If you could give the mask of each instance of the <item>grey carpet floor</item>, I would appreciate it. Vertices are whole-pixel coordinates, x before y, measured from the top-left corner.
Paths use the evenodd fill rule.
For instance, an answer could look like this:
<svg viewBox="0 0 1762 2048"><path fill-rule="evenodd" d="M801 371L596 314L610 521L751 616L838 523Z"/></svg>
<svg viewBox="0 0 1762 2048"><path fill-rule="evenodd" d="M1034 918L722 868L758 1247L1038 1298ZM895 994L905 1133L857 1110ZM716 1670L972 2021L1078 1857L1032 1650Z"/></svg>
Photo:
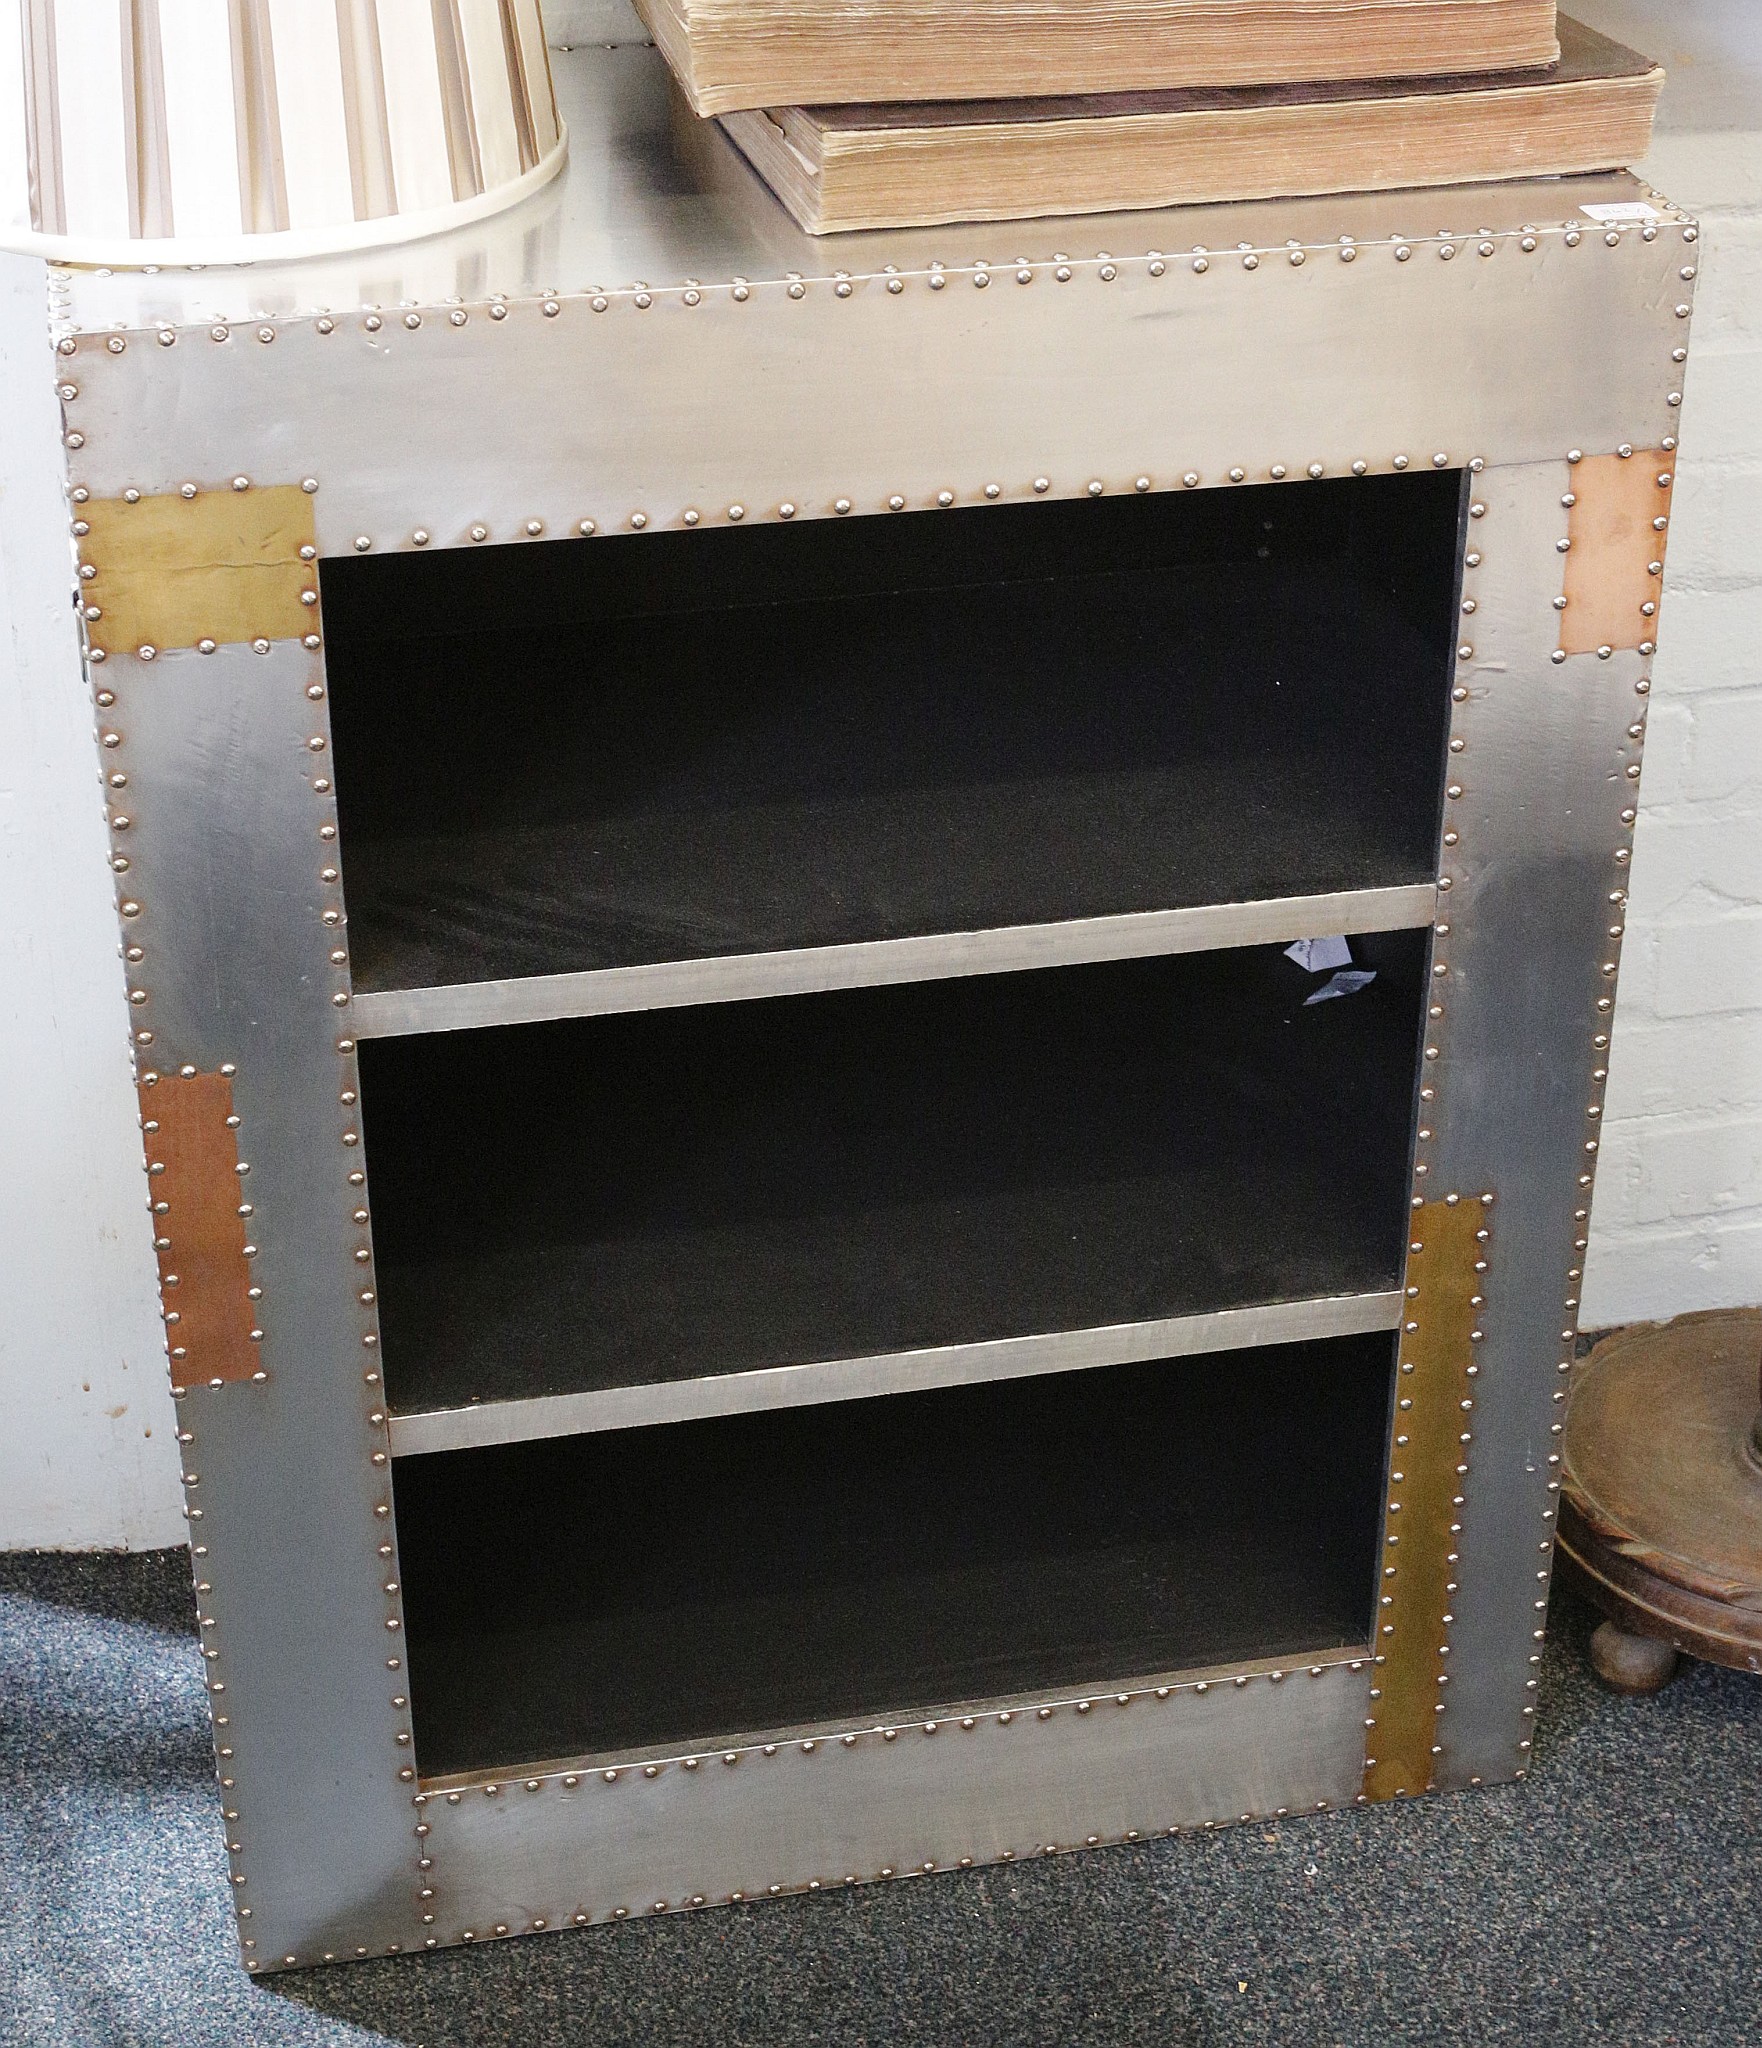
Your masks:
<svg viewBox="0 0 1762 2048"><path fill-rule="evenodd" d="M44 2048L362 2048L562 2048L745 2048L1141 2044L1148 2048L1539 2044L1748 2048L1762 2036L1762 1684L1697 1666L1654 1701L1618 1701L1599 1691L1584 1662L1589 1617L1558 1601L1543 1680L1535 1769L1525 1785L966 1874L252 1981L237 1966L184 1555L0 1558L0 2042Z"/></svg>

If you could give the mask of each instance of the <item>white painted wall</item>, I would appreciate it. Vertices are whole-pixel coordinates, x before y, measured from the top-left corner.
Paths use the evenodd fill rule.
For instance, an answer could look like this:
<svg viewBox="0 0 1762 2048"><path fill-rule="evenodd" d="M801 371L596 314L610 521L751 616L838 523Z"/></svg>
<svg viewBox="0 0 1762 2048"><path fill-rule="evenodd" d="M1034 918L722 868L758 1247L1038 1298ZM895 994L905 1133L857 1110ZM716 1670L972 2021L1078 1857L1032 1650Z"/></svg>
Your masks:
<svg viewBox="0 0 1762 2048"><path fill-rule="evenodd" d="M81 677L72 601L72 568L41 264L0 255L0 1303L0 1547L157 1546L183 1540L175 1449L166 1378L89 699Z"/></svg>
<svg viewBox="0 0 1762 2048"><path fill-rule="evenodd" d="M548 38L555 45L644 43L651 38L628 0L542 0Z"/></svg>
<svg viewBox="0 0 1762 2048"><path fill-rule="evenodd" d="M1663 58L1672 70L1655 147L1641 172L1705 221L1702 261L1622 989L1584 1306L1587 1327L1732 1303L1762 1303L1762 4L1757 0L1576 0L1579 15ZM0 256L0 1290L0 1546L136 1547L181 1541L182 1532L87 698L78 671L53 401L37 267ZM547 0L556 41L629 41L643 36L624 0Z"/></svg>
<svg viewBox="0 0 1762 2048"><path fill-rule="evenodd" d="M1762 5L1746 0L1567 0L1574 14L1662 59L1670 72L1653 149L1640 174L1702 218L1701 267L1687 380L1615 1036L1582 1312L1590 1329L1710 1307L1762 1303Z"/></svg>

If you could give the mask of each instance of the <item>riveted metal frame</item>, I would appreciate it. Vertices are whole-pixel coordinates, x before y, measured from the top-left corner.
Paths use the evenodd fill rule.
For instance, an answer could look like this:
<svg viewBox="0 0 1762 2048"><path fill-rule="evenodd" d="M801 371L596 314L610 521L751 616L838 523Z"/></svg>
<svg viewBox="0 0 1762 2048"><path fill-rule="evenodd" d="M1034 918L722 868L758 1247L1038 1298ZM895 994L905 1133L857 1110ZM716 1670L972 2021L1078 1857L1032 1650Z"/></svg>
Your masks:
<svg viewBox="0 0 1762 2048"><path fill-rule="evenodd" d="M1455 1194L1414 1207L1405 1273L1405 1299L1387 1472L1389 1487L1376 1614L1377 1681L1371 1689L1363 1786L1365 1799L1400 1797L1432 1787L1439 1717L1447 1710L1449 1640L1452 1598L1459 1590L1459 1548L1481 1343L1491 1195L1468 1201Z"/></svg>
<svg viewBox="0 0 1762 2048"><path fill-rule="evenodd" d="M1465 591L1476 607L1465 625L1449 799L1442 875L1452 883L1435 929L1434 986L1442 989L1429 1079L1439 1107L1435 1141L1421 1149L1432 1185L1497 1191L1497 1277L1485 1304L1452 1621L1448 1711L1441 1717L1434 1783L1450 1787L1524 1773L1529 1753L1561 1467L1558 1446L1587 1236L1654 641L1566 656L1559 645L1576 471L1590 451L1571 445L1558 460L1490 469L1477 479ZM1675 456L1674 415L1687 302L1651 340L1667 387L1609 454L1661 474ZM1664 530L1658 530L1653 582L1662 576Z"/></svg>
<svg viewBox="0 0 1762 2048"><path fill-rule="evenodd" d="M1575 1326L1653 633L1586 649L1562 626L1580 461L1671 465L1696 251L1694 224L1627 176L815 241L796 235L725 147L692 156L693 199L655 195L645 156L671 148L657 58L631 49L562 58L556 82L576 148L573 172L509 216L386 257L184 274L50 276L88 644L142 1097L192 1082L229 1089L253 1324L251 1372L174 1378L218 1762L246 1963L261 1970L1081 1845L1424 1788L1369 1764L1392 1677L1433 1690L1428 1785L1454 1788L1525 1771L1557 1488L1560 1399ZM1403 1634L1276 1672L1184 1673L1053 1699L925 1705L912 1726L731 1732L703 1755L533 1760L530 1779L423 1782L404 1684L391 1433L383 1405L321 615L324 556L651 531L1116 492L1261 486L1433 466L1465 473L1461 627L1433 929L1426 1055L1417 1084L1413 1244L1437 1217L1476 1254L1441 1292L1416 1251L1402 1338L1423 1348L1432 1312L1473 1313L1451 1494ZM198 578L166 644L113 642L103 619L106 552L131 504L269 495L312 518L262 633L226 581ZM844 985L906 971L901 958L815 962L804 985ZM1414 1510L1396 1413L1387 1537ZM522 991L518 1004L605 1007L594 993ZM379 1029L424 1028L378 995ZM1397 233L1453 214L1472 230Z"/></svg>
<svg viewBox="0 0 1762 2048"><path fill-rule="evenodd" d="M419 1796L437 1896L461 1942L905 1877L1325 1810L1352 1802L1360 1775L1370 1658L1360 1655L1132 1682L1117 1689L951 1706L914 1720L857 1727L821 1725L694 1752L607 1758L525 1774L436 1781Z"/></svg>

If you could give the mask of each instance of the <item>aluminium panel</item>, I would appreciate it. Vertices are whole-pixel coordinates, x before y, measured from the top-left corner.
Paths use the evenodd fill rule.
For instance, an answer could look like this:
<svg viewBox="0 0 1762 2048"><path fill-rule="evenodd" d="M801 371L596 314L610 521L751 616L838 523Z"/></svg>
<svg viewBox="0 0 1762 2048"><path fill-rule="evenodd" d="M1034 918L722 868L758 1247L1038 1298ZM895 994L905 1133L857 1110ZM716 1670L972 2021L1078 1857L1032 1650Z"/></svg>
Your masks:
<svg viewBox="0 0 1762 2048"><path fill-rule="evenodd" d="M1557 1364L1570 1354L1651 641L1573 653L1560 631L1575 451L1600 462L1671 457L1697 251L1695 226L1628 176L806 242L721 154L678 153L652 52L578 53L557 67L577 159L555 189L505 218L368 261L52 281L75 532L100 583L115 521L81 518L91 501L303 488L315 553L639 535L648 529L1138 489L1299 488L1308 475L1473 466L1451 763L1434 928L1435 1028L1420 1093L1414 1201L1495 1197L1470 1440L1443 1614L1433 1783L1449 1786L1524 1770L1552 1523ZM971 1747L847 1728L774 1799L761 1767L655 1764L607 1801L545 1769L537 1790L424 1790L403 1681L390 1439L379 1391L367 1171L357 1125L346 915L329 773L321 606L243 640L179 617L193 644L106 644L101 597L85 595L137 1059L146 1089L215 1075L229 1083L258 1338L256 1371L183 1387L180 1433L240 1935L252 1969L435 1945L474 1933L712 1896L1022 1851L1361 1795L1368 1671L1172 1694L1166 1739L1141 1735L1148 1703L957 1731ZM1143 1789L1159 1771L1180 1797L1158 1824ZM603 1889L575 1883L587 1855L609 1857ZM714 1853L688 1869L678 1830L698 1832Z"/></svg>
<svg viewBox="0 0 1762 2048"><path fill-rule="evenodd" d="M247 1956L273 1941L277 1955L339 1941L381 1948L415 1934L416 1855L409 1804L414 1777L404 1689L387 1455L367 1266L351 1060L338 1050L340 913L321 657L292 638L257 653L243 644L97 668L102 761L113 788L112 845L129 979L130 1025L144 1110L209 1076L231 1092L237 1209L255 1313L255 1373L196 1378L200 1357L170 1359L230 1870ZM179 1245L175 1202L155 1230Z"/></svg>
<svg viewBox="0 0 1762 2048"><path fill-rule="evenodd" d="M1146 1681L1070 1694L950 1708L911 1722L806 1731L648 1758L575 1760L536 1771L425 1786L420 1809L445 1939L472 1940L1019 1859L1351 1804L1358 1792L1371 1666L1366 1656L1333 1654L1321 1661Z"/></svg>
<svg viewBox="0 0 1762 2048"><path fill-rule="evenodd" d="M1676 280L1637 232L1608 248L1558 226L1539 234L1356 245L1350 266L1336 245L1216 259L1204 274L1148 256L992 271L700 287L287 320L252 330L187 330L163 351L146 337L76 337L69 419L83 439L76 475L95 497L223 487L235 473L266 484L312 481L320 552L459 545L896 510L1304 476L1554 456L1565 444L1608 449L1657 398L1649 362L1617 341L1641 316L1667 334ZM1350 337L1367 362L1357 377L1319 373Z"/></svg>
<svg viewBox="0 0 1762 2048"><path fill-rule="evenodd" d="M570 60L575 163L522 235L523 212L370 263L107 279L63 274L56 303L78 480L93 496L312 480L320 551L455 545L1155 488L1487 459L1544 460L1568 445L1611 450L1656 402L1652 351L1633 345L1644 328L1666 335L1683 285L1669 259L1686 224L1626 174L1440 192L1281 202L1111 218L1102 250L1077 222L1011 224L1007 239L965 228L818 241L782 231L723 162L678 161L663 185L630 168L678 158L656 53L628 48ZM1600 225L1585 206L1648 216Z"/></svg>
<svg viewBox="0 0 1762 2048"><path fill-rule="evenodd" d="M1465 622L1451 784L1443 874L1451 883L1435 949L1442 1014L1435 1022L1436 1142L1422 1149L1432 1187L1494 1190L1496 1249L1489 1277L1452 1607L1448 1709L1441 1717L1438 1783L1456 1785L1521 1772L1530 1753L1560 1464L1559 1440L1577 1321L1650 681L1651 638L1621 649L1563 654L1569 524L1585 459L1491 468L1477 479ZM1672 412L1658 401L1611 460L1644 481L1670 472ZM1652 560L1662 563L1665 530L1656 530Z"/></svg>

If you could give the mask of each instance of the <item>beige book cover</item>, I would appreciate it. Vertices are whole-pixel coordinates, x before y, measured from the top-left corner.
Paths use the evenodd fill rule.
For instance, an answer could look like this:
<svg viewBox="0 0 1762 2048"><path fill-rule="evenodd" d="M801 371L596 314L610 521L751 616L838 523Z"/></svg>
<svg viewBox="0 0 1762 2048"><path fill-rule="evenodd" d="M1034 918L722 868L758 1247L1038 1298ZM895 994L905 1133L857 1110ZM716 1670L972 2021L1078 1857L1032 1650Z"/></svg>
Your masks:
<svg viewBox="0 0 1762 2048"><path fill-rule="evenodd" d="M1374 190L1592 171L1630 163L1645 153L1664 73L1651 60L1562 17L1560 62L1551 68L1478 77L964 103L769 109L726 115L720 124L809 233L1082 213L1353 190Z"/></svg>
<svg viewBox="0 0 1762 2048"><path fill-rule="evenodd" d="M966 99L1455 74L1548 64L1557 57L1554 0L635 0L696 114L799 104Z"/></svg>

